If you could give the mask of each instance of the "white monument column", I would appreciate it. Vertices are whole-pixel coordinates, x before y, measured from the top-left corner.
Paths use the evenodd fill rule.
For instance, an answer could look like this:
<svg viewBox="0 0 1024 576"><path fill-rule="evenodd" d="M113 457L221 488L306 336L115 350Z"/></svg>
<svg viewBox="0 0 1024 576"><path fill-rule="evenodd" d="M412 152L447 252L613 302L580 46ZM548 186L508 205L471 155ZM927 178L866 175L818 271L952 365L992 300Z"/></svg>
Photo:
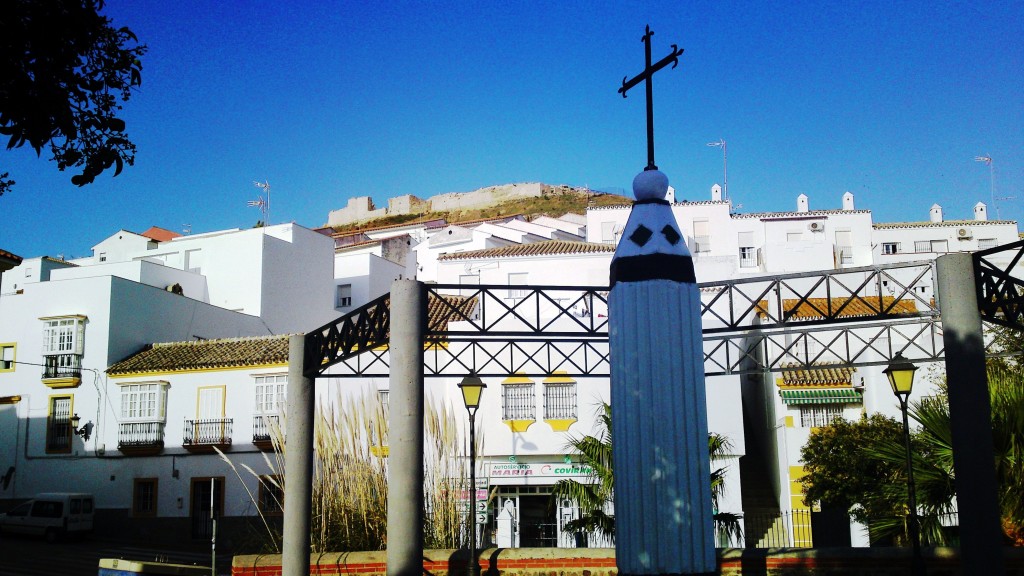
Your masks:
<svg viewBox="0 0 1024 576"><path fill-rule="evenodd" d="M665 196L669 179L657 169L648 169L636 176L632 185L636 199L611 264L609 306L613 448L615 478L616 556L620 576L717 573L713 526L700 305L691 255Z"/></svg>

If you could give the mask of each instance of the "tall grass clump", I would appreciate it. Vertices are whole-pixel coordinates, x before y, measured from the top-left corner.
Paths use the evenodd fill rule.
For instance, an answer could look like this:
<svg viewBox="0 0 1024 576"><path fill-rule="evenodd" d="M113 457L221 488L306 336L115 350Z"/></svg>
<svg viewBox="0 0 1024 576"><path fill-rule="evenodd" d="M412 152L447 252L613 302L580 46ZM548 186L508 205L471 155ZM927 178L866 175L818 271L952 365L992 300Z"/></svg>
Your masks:
<svg viewBox="0 0 1024 576"><path fill-rule="evenodd" d="M314 424L314 474L312 490L311 546L314 552L336 552L382 550L386 548L387 492L387 411L376 390L367 389L355 395L337 395L333 404L320 405ZM451 406L428 397L425 407L424 456L425 545L429 548L457 548L468 542L464 495L468 495L468 448L456 424L458 416ZM259 473L244 464L240 466L263 484L268 493L283 493L285 462L284 421L282 416L281 425L272 429L273 458L263 457L269 472ZM264 539L259 546L260 551L275 552L280 549L281 532L276 523L267 521L258 507ZM222 457L245 487L242 476L228 457ZM257 498L246 485L246 490L255 507Z"/></svg>

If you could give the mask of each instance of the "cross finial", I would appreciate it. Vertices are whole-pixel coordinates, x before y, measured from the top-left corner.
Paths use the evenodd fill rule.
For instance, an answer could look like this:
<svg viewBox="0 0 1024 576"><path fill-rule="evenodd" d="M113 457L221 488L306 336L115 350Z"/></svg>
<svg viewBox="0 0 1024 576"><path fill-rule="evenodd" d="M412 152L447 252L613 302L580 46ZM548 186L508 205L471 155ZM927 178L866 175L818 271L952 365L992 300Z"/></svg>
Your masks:
<svg viewBox="0 0 1024 576"><path fill-rule="evenodd" d="M656 63L652 65L651 60L651 51L650 38L654 34L647 25L642 40L645 45L645 70L628 81L624 76L621 88L617 91L625 97L628 90L643 80L646 84L647 124L647 138L648 160L645 170L657 170L654 160L653 109L652 80L653 74L670 63L674 69L678 64L678 58L685 51L673 43L671 53Z"/></svg>

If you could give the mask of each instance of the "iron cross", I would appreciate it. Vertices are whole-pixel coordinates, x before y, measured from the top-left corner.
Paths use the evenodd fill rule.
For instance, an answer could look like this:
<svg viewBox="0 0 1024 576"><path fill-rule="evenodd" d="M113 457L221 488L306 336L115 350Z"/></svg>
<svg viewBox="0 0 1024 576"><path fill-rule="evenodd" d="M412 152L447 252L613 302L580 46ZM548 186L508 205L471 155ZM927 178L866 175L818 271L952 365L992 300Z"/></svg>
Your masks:
<svg viewBox="0 0 1024 576"><path fill-rule="evenodd" d="M642 81L646 83L647 142L648 162L644 170L657 170L654 160L653 107L652 84L652 75L670 63L674 69L677 65L679 56L683 54L684 49L680 49L673 43L671 53L653 65L651 63L651 50L650 39L653 34L648 25L642 40L645 45L645 70L628 81L624 76L622 86L618 91L625 98L628 90Z"/></svg>

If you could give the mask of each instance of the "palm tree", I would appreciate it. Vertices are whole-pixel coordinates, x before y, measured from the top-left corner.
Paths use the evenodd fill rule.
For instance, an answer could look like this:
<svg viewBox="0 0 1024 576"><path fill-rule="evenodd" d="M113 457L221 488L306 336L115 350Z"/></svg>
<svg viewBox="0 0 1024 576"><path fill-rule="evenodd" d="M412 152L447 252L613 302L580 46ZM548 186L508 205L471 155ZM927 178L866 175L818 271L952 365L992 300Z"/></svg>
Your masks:
<svg viewBox="0 0 1024 576"><path fill-rule="evenodd" d="M999 502L1004 535L1018 546L1024 545L1024 371L1014 366L1000 363L990 363L987 371L989 386ZM955 484L952 450L952 437L948 401L944 393L936 397L923 399L912 406L909 416L921 426L921 431L914 435L912 461L921 527L921 541L927 544L948 544L940 522L944 516L954 512ZM906 536L903 512L895 510L893 515L869 520L871 530L901 538ZM867 448L874 457L893 463L906 462L903 444L881 443ZM906 483L904 477L889 483L886 493L877 496L893 502L906 502Z"/></svg>
<svg viewBox="0 0 1024 576"><path fill-rule="evenodd" d="M611 409L609 403L602 403L598 415L598 425L597 436L571 437L567 446L580 456L581 463L589 467L590 483L583 483L568 479L558 481L552 488L552 503L562 499L570 499L576 502L580 511L580 517L566 524L564 529L569 532L594 533L601 537L614 538L615 532L615 516L607 511L612 508L614 489L614 477L612 455L612 432Z"/></svg>
<svg viewBox="0 0 1024 576"><path fill-rule="evenodd" d="M588 467L592 483L583 483L568 479L557 481L552 490L551 499L552 505L560 499L570 499L576 502L580 511L580 517L566 524L564 529L569 532L592 532L602 537L615 538L615 517L607 511L612 508L614 493L614 471L612 457L612 430L611 409L609 403L601 403L598 415L598 427L597 436L586 436L570 439L568 447L578 454L582 463ZM725 491L725 475L727 468L723 467L713 470L710 478L714 513L715 530L721 542L735 542L742 538L741 515L718 511L719 502ZM709 437L709 452L712 461L724 459L732 446L725 436L712 433Z"/></svg>

